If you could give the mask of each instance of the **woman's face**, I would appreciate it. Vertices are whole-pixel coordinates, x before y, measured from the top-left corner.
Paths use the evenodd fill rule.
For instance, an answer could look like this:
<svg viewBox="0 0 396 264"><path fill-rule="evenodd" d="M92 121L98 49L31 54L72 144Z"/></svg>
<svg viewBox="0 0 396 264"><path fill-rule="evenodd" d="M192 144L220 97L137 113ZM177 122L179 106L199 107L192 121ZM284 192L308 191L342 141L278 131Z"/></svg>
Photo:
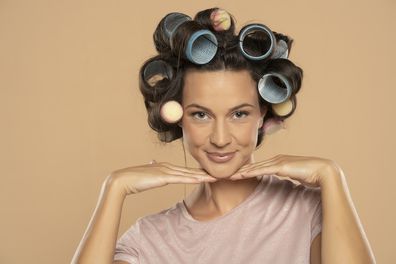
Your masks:
<svg viewBox="0 0 396 264"><path fill-rule="evenodd" d="M184 143L193 157L198 161L201 167L214 177L219 178L227 178L235 173L241 166L253 162L253 152L256 148L258 129L262 126L263 118L266 112L265 108L260 109L256 84L247 70L235 71L226 70L212 71L199 71L190 69L186 73L183 91L182 104L184 112L181 122ZM232 158L225 162L217 162L211 159L207 152L233 153Z"/></svg>

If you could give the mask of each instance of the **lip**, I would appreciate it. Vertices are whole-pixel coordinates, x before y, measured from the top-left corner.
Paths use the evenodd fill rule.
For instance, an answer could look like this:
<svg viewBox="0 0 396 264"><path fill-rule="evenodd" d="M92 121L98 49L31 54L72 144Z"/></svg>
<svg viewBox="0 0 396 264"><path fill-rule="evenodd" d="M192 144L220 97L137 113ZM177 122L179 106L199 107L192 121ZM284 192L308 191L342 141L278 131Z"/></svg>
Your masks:
<svg viewBox="0 0 396 264"><path fill-rule="evenodd" d="M227 162L232 159L235 155L235 152L222 153L212 152L211 153L207 152L206 152L209 159L214 162L219 163L223 163ZM219 155L220 153L221 155L221 156Z"/></svg>

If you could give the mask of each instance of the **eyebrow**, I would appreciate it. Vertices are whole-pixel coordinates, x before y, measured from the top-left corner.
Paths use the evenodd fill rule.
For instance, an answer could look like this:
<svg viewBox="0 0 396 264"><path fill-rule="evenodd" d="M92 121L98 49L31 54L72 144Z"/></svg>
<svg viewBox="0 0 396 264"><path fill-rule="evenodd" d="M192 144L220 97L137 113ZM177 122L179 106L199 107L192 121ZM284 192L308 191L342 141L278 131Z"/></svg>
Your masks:
<svg viewBox="0 0 396 264"><path fill-rule="evenodd" d="M213 112L208 108L194 103L189 105L186 108L186 109L190 107L195 107L203 109L209 112ZM242 107L247 106L254 107L254 105L246 103L243 103L241 104L231 108L231 109L228 110L231 111L232 111Z"/></svg>

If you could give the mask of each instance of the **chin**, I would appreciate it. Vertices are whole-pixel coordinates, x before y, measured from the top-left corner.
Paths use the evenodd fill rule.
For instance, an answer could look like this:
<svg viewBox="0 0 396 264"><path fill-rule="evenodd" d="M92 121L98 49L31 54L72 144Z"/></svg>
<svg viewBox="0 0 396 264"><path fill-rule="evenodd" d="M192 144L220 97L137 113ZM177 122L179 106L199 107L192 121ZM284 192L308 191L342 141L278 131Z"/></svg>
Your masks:
<svg viewBox="0 0 396 264"><path fill-rule="evenodd" d="M200 161L199 162L201 166L207 173L213 177L220 179L226 179L233 175L235 172L239 170L239 168L243 166L243 163L241 159L240 154L239 152L236 152L234 157L230 160L226 162L222 163L218 163L214 162L207 157L206 153L204 153L204 157L200 159Z"/></svg>
<svg viewBox="0 0 396 264"><path fill-rule="evenodd" d="M210 175L215 178L220 179L226 179L233 175L234 173L234 171L228 170L219 170L211 168L207 168L209 169L205 169L209 175Z"/></svg>

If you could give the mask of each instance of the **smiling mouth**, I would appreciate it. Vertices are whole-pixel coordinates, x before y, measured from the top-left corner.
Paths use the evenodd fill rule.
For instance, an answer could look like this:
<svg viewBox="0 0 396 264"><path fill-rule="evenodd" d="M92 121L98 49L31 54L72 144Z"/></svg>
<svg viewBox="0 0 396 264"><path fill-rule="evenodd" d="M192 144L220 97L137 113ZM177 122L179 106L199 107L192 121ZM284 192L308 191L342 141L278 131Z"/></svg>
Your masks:
<svg viewBox="0 0 396 264"><path fill-rule="evenodd" d="M230 153L223 155L219 155L207 152L206 153L207 155L210 160L216 163L224 163L229 161L235 156L235 152Z"/></svg>

